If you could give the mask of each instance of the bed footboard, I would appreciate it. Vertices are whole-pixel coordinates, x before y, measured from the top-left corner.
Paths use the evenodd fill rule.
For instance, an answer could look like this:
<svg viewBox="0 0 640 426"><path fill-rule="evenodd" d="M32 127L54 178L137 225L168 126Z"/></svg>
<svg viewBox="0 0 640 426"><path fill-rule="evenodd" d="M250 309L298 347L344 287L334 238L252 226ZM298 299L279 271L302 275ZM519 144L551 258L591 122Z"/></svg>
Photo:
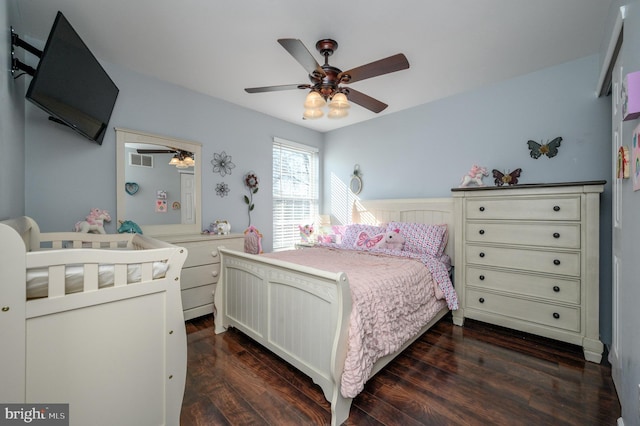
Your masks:
<svg viewBox="0 0 640 426"><path fill-rule="evenodd" d="M331 273L290 263L220 248L221 274L215 292L215 333L222 333L229 327L234 327L243 332L307 375L322 388L326 399L331 403L332 425L339 425L348 418L352 399L341 397L340 382L347 350L348 327L351 310L351 297L349 285L346 275L342 273Z"/></svg>

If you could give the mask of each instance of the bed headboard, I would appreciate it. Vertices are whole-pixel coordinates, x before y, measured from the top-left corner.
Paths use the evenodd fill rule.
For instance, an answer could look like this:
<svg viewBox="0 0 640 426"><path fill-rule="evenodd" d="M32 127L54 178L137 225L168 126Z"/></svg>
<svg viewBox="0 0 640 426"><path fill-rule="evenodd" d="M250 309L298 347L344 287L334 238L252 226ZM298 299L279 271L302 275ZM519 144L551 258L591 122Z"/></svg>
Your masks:
<svg viewBox="0 0 640 426"><path fill-rule="evenodd" d="M454 247L455 235L453 209L453 198L417 198L415 199L360 200L355 202L352 214L353 223L380 224L392 221L434 224L446 224L448 228L448 241L445 253L449 255L453 265L454 259Z"/></svg>

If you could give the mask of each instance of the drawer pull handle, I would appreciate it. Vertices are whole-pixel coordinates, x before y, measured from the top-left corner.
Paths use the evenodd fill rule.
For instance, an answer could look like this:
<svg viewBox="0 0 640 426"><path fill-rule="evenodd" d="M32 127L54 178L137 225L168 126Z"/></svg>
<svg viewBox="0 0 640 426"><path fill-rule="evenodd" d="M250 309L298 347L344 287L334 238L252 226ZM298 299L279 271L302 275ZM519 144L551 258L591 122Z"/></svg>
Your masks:
<svg viewBox="0 0 640 426"><path fill-rule="evenodd" d="M212 275L213 277L217 277L219 274L219 272L217 271L212 271Z"/></svg>
<svg viewBox="0 0 640 426"><path fill-rule="evenodd" d="M485 231L482 229L480 229L479 232L480 235L484 235Z"/></svg>
<svg viewBox="0 0 640 426"><path fill-rule="evenodd" d="M485 276L484 275L480 275L479 278L481 281L485 280Z"/></svg>
<svg viewBox="0 0 640 426"><path fill-rule="evenodd" d="M218 251L216 250L217 251L212 251L211 253L212 257L217 257L218 255Z"/></svg>
<svg viewBox="0 0 640 426"><path fill-rule="evenodd" d="M553 317L554 319L558 319L560 318L560 314L556 312L553 313Z"/></svg>
<svg viewBox="0 0 640 426"><path fill-rule="evenodd" d="M485 207L481 206L480 208L479 206L479 211L484 212L485 211Z"/></svg>
<svg viewBox="0 0 640 426"><path fill-rule="evenodd" d="M555 263L553 264L557 266L561 264L560 260L556 259L552 262Z"/></svg>
<svg viewBox="0 0 640 426"><path fill-rule="evenodd" d="M485 257L485 253L484 252L480 252L479 255L482 259L483 258Z"/></svg>
<svg viewBox="0 0 640 426"><path fill-rule="evenodd" d="M557 205L553 207L553 210L556 212L560 211L560 206L557 206Z"/></svg>
<svg viewBox="0 0 640 426"><path fill-rule="evenodd" d="M554 286L553 289L554 292L560 292L560 287L558 286Z"/></svg>
<svg viewBox="0 0 640 426"><path fill-rule="evenodd" d="M484 303L485 301L486 300L482 297L480 297L479 300L480 303Z"/></svg>
<svg viewBox="0 0 640 426"><path fill-rule="evenodd" d="M560 238L560 234L556 232L556 233L553 234L553 237L557 239Z"/></svg>

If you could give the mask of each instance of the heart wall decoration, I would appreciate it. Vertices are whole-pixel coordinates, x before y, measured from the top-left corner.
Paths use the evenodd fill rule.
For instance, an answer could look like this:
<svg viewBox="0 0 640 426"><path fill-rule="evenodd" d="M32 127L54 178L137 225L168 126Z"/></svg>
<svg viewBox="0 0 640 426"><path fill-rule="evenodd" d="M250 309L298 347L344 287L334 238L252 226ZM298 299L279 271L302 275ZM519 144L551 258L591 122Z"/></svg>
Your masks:
<svg viewBox="0 0 640 426"><path fill-rule="evenodd" d="M137 183L133 182L128 182L126 183L125 184L125 190L127 194L132 195L136 194L137 193L139 189L139 185Z"/></svg>

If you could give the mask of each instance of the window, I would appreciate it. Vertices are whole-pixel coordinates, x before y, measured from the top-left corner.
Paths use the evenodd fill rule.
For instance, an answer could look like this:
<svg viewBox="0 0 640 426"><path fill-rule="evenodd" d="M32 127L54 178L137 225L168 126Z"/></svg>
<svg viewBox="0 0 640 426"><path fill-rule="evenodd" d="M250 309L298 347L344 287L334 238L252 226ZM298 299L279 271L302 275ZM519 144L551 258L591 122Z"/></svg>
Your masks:
<svg viewBox="0 0 640 426"><path fill-rule="evenodd" d="M290 248L299 240L299 232L298 225L313 223L318 214L318 199L319 195L318 182L318 150L319 149L274 137L273 150L273 247L274 251Z"/></svg>

